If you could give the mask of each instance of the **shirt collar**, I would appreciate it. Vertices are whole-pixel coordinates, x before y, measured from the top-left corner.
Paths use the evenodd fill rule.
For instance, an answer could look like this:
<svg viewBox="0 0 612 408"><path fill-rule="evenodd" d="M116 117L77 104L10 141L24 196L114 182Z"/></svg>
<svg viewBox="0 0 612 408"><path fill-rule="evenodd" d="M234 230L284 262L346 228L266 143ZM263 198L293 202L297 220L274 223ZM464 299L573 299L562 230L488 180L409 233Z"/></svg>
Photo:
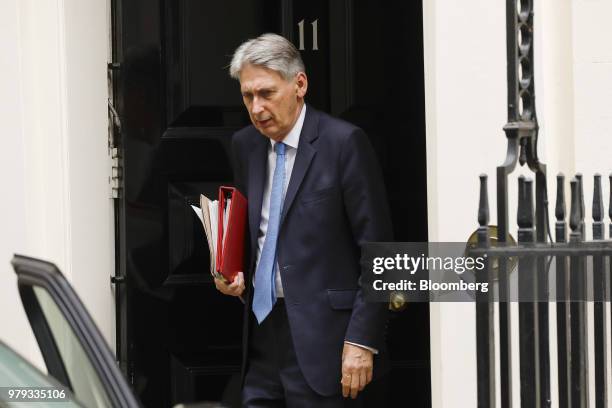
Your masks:
<svg viewBox="0 0 612 408"><path fill-rule="evenodd" d="M304 121L305 117L306 109L306 104L303 104L300 114L296 122L291 130L287 135L282 141L283 143L292 148L297 149L299 142L300 136ZM275 144L278 143L270 138L272 148L274 151Z"/></svg>

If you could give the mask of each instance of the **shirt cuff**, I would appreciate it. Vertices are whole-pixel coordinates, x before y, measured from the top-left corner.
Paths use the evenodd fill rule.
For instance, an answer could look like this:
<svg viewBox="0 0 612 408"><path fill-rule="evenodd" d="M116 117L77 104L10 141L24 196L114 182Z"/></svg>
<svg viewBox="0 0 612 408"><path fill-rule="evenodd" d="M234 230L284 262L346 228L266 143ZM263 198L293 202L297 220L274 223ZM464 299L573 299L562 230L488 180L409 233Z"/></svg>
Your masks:
<svg viewBox="0 0 612 408"><path fill-rule="evenodd" d="M355 343L347 341L344 342L344 343L353 345L370 351L374 354L378 354L378 350L370 347Z"/></svg>

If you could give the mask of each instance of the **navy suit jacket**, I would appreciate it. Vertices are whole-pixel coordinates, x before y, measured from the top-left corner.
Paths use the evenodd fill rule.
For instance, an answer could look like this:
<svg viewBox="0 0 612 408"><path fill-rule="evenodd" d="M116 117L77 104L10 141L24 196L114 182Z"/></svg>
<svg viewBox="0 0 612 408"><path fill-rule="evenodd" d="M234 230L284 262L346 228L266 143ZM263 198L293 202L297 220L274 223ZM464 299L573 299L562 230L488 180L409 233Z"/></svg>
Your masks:
<svg viewBox="0 0 612 408"><path fill-rule="evenodd" d="M385 332L388 304L366 303L359 283L360 271L360 246L367 241L392 241L392 231L382 176L376 157L365 133L356 126L318 111L308 105L294 164L284 202L277 246L277 254L290 329L299 365L309 385L321 395L332 395L341 392L341 359L344 340L378 349L380 353L375 357L374 374L379 375L385 368ZM252 285L264 185L266 175L267 151L270 141L252 125L235 133L232 142L234 156L236 185L248 199L248 252L245 279L246 293L243 341L244 363L248 362L249 325L252 300Z"/></svg>

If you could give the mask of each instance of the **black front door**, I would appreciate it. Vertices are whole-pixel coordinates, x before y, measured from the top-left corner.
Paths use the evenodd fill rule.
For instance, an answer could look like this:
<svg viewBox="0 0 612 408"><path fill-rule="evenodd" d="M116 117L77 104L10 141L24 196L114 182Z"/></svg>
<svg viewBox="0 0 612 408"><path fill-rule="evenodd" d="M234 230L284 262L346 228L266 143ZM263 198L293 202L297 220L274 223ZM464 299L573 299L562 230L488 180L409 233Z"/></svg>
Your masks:
<svg viewBox="0 0 612 408"><path fill-rule="evenodd" d="M230 134L249 123L240 96L238 83L230 79L226 69L232 53L241 42L265 32L283 33L301 50L309 79L308 104L357 124L367 132L382 162L397 241L426 241L427 235L423 69L421 2L333 0L300 1L276 0L235 0L213 1L189 0L113 0L114 63L113 67L114 103L122 124L116 138L123 168L123 190L117 206L117 260L120 278L117 282L117 351L122 367L145 406L167 406L179 402L226 399L237 393L237 377L240 359L241 302L218 294L208 272L208 252L201 226L189 205L202 193L212 197L220 184L232 184ZM426 304L411 304L403 311L394 313L387 332L395 371L391 374L393 406L429 406L429 310Z"/></svg>

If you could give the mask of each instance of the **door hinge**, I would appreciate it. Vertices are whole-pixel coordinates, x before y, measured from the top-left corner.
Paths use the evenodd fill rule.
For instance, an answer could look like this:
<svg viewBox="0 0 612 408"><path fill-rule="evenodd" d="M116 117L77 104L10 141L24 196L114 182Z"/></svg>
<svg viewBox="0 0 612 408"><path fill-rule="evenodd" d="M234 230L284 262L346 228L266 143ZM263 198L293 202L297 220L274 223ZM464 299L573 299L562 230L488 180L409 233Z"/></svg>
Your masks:
<svg viewBox="0 0 612 408"><path fill-rule="evenodd" d="M122 128L121 119L113 104L115 87L114 83L122 65L118 62L107 62L109 99L108 100L108 152L110 165L109 184L110 187L109 192L110 197L114 199L118 199L122 197L123 174L123 167L121 151L121 144Z"/></svg>
<svg viewBox="0 0 612 408"><path fill-rule="evenodd" d="M111 173L109 179L111 190L111 198L116 199L121 198L122 194L122 190L123 170L121 163L121 158L119 152L119 148L114 147L110 149L111 151Z"/></svg>
<svg viewBox="0 0 612 408"><path fill-rule="evenodd" d="M109 118L108 135L108 150L110 158L110 171L109 179L110 191L110 197L115 199L121 198L122 194L123 169L120 149L117 141L120 140L121 132L121 121L110 99L108 100L108 114Z"/></svg>

